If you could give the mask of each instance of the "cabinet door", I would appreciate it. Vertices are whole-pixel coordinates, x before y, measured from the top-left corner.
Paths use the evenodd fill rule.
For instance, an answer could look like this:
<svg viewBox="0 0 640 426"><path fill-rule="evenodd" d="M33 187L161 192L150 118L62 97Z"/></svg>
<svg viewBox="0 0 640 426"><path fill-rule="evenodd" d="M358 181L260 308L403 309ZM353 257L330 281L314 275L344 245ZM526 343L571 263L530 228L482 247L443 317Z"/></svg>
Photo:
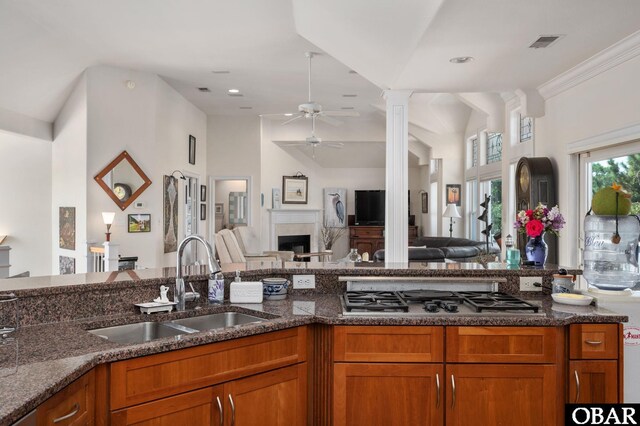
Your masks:
<svg viewBox="0 0 640 426"><path fill-rule="evenodd" d="M618 391L617 368L617 361L571 361L569 365L569 391L568 402L585 404L588 403L619 403Z"/></svg>
<svg viewBox="0 0 640 426"><path fill-rule="evenodd" d="M307 384L307 363L296 365L229 382L224 385L225 401L226 406L225 410L226 424L230 426L289 426L306 424Z"/></svg>
<svg viewBox="0 0 640 426"><path fill-rule="evenodd" d="M333 426L369 425L400 426L441 425L443 421L444 392L443 368L442 364L387 364L365 363L335 363L334 368L333 405Z"/></svg>
<svg viewBox="0 0 640 426"><path fill-rule="evenodd" d="M223 386L219 385L166 398L116 411L111 414L111 426L118 426L132 425L141 426L174 426L179 425L202 426L219 426L223 424L222 408L223 392Z"/></svg>
<svg viewBox="0 0 640 426"><path fill-rule="evenodd" d="M561 424L563 401L557 390L556 369L555 365L525 365L519 364L499 365L477 364L453 365L446 366L446 425L497 425L542 426Z"/></svg>
<svg viewBox="0 0 640 426"><path fill-rule="evenodd" d="M37 426L54 424L62 426L81 426L94 424L95 373L93 370L69 385L39 406L37 412Z"/></svg>

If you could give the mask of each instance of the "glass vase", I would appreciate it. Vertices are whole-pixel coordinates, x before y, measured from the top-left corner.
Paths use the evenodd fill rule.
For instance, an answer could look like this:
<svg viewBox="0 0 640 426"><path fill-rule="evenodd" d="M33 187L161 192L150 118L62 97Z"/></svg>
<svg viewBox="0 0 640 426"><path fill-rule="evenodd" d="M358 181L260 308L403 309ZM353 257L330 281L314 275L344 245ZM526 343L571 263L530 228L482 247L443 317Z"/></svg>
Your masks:
<svg viewBox="0 0 640 426"><path fill-rule="evenodd" d="M548 254L548 246L544 239L544 231L540 236L534 237L530 237L528 241L525 246L525 254L528 261L533 261L535 266L544 266L546 262Z"/></svg>
<svg viewBox="0 0 640 426"><path fill-rule="evenodd" d="M349 253L344 259L345 261L352 262L359 262L363 261L361 256L358 252L356 248L352 248Z"/></svg>

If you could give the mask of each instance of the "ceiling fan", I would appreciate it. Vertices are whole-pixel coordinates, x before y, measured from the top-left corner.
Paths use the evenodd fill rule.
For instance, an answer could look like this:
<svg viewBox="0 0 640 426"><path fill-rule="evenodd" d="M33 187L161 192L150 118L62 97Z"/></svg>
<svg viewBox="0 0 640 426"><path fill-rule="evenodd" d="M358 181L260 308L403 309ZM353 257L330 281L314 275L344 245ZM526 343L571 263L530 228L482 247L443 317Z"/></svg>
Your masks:
<svg viewBox="0 0 640 426"><path fill-rule="evenodd" d="M360 114L356 111L343 110L337 111L324 111L321 105L316 102L312 101L311 92L311 60L316 54L312 52L305 52L305 56L308 60L308 98L307 102L298 105L298 113L294 114L289 113L275 114L264 114L264 116L281 116L292 117L281 124L286 125L302 118L318 119L319 120L335 126L342 124L342 122L331 117L337 116L348 117L356 117Z"/></svg>
<svg viewBox="0 0 640 426"><path fill-rule="evenodd" d="M339 142L322 142L322 139L315 135L315 122L316 116L311 116L312 123L312 127L311 136L308 137L303 141L288 143L283 145L287 147L304 146L310 146L312 149L312 158L316 159L315 158L315 149L321 147L340 149L345 145Z"/></svg>

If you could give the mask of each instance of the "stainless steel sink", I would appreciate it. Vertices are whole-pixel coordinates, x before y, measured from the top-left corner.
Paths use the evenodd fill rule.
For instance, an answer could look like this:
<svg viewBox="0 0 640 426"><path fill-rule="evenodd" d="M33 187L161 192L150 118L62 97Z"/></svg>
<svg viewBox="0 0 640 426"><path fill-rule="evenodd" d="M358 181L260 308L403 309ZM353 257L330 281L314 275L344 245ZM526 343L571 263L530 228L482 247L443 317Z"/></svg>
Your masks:
<svg viewBox="0 0 640 426"><path fill-rule="evenodd" d="M171 321L169 324L176 324L200 331L223 328L228 328L244 324L267 321L265 319L241 313L233 312L226 312L224 313L220 313Z"/></svg>
<svg viewBox="0 0 640 426"><path fill-rule="evenodd" d="M267 321L265 319L245 314L233 312L220 313L165 322L161 323L157 322L145 322L88 330L88 332L113 342L134 344L141 343L161 338L171 337L194 333L207 330L229 328L250 323Z"/></svg>
<svg viewBox="0 0 640 426"><path fill-rule="evenodd" d="M131 343L129 344L142 343L156 339L177 336L185 334L189 332L195 332L196 330L187 331L178 329L156 322L143 322L138 323L88 330L91 333L110 341L121 343Z"/></svg>

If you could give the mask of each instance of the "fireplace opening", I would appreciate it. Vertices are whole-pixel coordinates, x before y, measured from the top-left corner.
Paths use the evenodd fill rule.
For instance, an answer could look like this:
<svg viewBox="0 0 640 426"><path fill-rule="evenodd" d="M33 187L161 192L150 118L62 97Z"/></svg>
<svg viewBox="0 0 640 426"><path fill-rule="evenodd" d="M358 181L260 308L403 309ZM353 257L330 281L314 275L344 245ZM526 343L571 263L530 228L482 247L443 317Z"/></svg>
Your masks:
<svg viewBox="0 0 640 426"><path fill-rule="evenodd" d="M278 251L292 251L297 254L298 253L310 253L310 247L311 235L289 235L287 236L278 236ZM310 258L304 258L303 261L310 261Z"/></svg>

